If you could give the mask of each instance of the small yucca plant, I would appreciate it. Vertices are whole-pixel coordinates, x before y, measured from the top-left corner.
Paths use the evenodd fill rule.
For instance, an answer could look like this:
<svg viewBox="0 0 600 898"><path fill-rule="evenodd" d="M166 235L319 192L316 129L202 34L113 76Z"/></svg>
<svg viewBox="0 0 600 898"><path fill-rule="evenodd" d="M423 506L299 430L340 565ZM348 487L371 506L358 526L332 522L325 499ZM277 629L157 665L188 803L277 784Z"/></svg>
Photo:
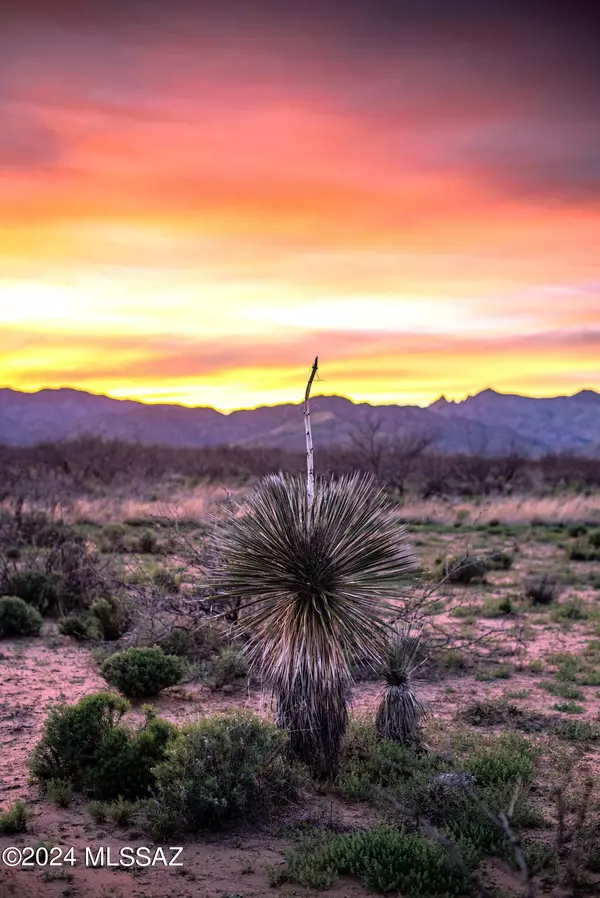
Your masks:
<svg viewBox="0 0 600 898"><path fill-rule="evenodd" d="M427 657L426 645L421 633L413 633L408 626L404 629L397 628L393 630L381 666L381 675L385 682L383 693L376 716L376 727L379 737L399 742L416 744L419 740L419 724L425 713L425 707L415 693L415 682L421 673Z"/></svg>
<svg viewBox="0 0 600 898"><path fill-rule="evenodd" d="M211 581L223 601L241 600L240 624L245 640L245 652L251 671L272 689L276 702L278 723L288 731L293 754L309 765L317 775L328 776L335 771L347 722L353 662L369 660L374 666L380 660L388 638L386 620L390 600L397 596L408 573L416 569L416 560L405 540L405 528L398 523L396 511L384 493L375 487L372 478L357 475L319 482L313 496L304 479L279 475L266 477L252 492L240 514L231 508L215 531L216 560Z"/></svg>

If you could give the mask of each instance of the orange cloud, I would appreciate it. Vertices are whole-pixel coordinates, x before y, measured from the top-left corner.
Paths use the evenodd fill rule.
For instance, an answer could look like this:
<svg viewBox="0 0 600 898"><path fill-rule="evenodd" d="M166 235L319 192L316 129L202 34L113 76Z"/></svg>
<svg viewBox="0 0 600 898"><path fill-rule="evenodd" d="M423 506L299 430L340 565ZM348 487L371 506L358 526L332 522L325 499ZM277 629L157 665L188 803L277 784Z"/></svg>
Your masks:
<svg viewBox="0 0 600 898"><path fill-rule="evenodd" d="M600 385L599 347L600 129L596 124L593 62L585 31L548 19L533 45L526 17L518 34L501 11L468 20L472 42L461 43L441 4L434 28L416 15L402 23L376 2L370 14L354 4L343 24L325 11L318 27L299 8L273 19L266 3L257 19L235 19L204 7L191 14L174 2L167 11L132 1L125 11L108 2L101 15L65 1L52 18L33 2L29 14L4 15L0 23L0 75L4 84L0 146L0 382L25 389L65 384L158 401L163 396L225 408L295 398L309 361L319 351L331 390L363 399L427 402L443 392L456 398L487 386L524 392ZM565 72L559 88L547 79L555 71Z"/></svg>

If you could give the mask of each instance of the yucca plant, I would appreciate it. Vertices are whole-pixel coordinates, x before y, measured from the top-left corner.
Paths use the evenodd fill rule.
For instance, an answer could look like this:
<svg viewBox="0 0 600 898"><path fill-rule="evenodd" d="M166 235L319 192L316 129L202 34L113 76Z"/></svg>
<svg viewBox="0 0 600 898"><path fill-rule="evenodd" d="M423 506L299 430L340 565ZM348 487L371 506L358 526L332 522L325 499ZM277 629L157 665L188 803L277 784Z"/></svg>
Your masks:
<svg viewBox="0 0 600 898"><path fill-rule="evenodd" d="M399 742L416 744L419 740L419 723L425 713L425 708L415 693L415 682L420 674L427 658L426 644L421 633L412 632L410 626L392 630L381 668L381 674L385 683L381 700L376 715L376 727L379 737Z"/></svg>
<svg viewBox="0 0 600 898"><path fill-rule="evenodd" d="M386 620L408 574L416 568L416 561L391 502L370 477L355 475L313 482L280 474L268 476L253 490L242 509L226 511L215 531L215 563L211 578L213 588L224 601L240 599L240 626L245 642L245 652L251 671L272 689L276 702L278 724L288 731L293 754L308 764L317 775L327 777L334 773L347 723L352 663L369 661L375 666L380 660L388 640Z"/></svg>

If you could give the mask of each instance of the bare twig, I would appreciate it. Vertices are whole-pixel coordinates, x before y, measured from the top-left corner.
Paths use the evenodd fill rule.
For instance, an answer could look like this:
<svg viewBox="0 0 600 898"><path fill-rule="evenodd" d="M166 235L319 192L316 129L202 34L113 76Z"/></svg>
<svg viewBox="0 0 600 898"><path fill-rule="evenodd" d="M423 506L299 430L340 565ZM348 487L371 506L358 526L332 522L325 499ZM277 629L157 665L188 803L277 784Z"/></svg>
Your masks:
<svg viewBox="0 0 600 898"><path fill-rule="evenodd" d="M312 367L310 376L306 387L304 405L304 414L306 445L307 469L307 513L306 524L309 525L310 517L314 500L314 481L313 448L312 435L310 417L309 397L311 388L318 369L318 356L317 356Z"/></svg>

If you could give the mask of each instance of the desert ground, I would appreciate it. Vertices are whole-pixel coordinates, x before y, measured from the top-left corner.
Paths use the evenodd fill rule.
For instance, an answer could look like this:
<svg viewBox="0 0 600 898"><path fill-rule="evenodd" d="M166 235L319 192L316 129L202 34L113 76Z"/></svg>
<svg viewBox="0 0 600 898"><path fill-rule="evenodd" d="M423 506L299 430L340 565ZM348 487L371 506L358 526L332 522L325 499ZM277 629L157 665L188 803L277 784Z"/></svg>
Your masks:
<svg viewBox="0 0 600 898"><path fill-rule="evenodd" d="M422 569L417 583L409 588L406 601L432 640L431 656L414 687L429 712L423 724L425 744L439 749L456 735L487 739L514 732L536 747L535 772L527 794L540 819L519 834L549 848L529 864L539 894L595 894L600 877L600 493L564 491L550 496L519 495L421 500L408 496L398 510ZM44 512L84 535L87 542L154 621L136 617L134 626L115 642L73 638L60 631L56 617L46 616L39 636L0 639L0 810L23 800L29 814L25 831L0 834L0 851L10 846L73 846L79 859L87 846L181 845L181 867L173 868L46 867L15 871L0 866L0 896L89 898L161 898L165 896L232 898L317 894L310 877L284 875L297 828L310 825L324 831L355 832L388 818L380 804L352 796L338 781L324 786L305 783L296 798L264 821L239 823L220 832L176 837L168 843L151 839L135 821L94 823L83 796L76 792L54 802L31 777L27 764L51 708L108 689L99 666L109 653L151 638L154 625L167 626L173 609L198 578L184 548L202 546L211 517L227 490L199 485L193 489L142 499L125 495L75 498ZM272 718L271 697L235 666L215 671L210 656L192 664L182 684L166 689L151 702L160 716L179 725L240 707ZM496 895L525 895L524 877L510 851L501 858L491 856L478 868L481 881ZM375 714L382 684L371 677L358 677L353 690L353 714L359 722ZM357 876L335 876L325 893L334 898L358 898L371 892ZM471 578L453 574L452 565L464 557L493 559ZM135 700L125 718L133 723L142 721L141 702ZM149 531L153 535L144 553L135 542ZM560 828L575 826L573 837L561 841ZM245 488L231 488L230 498L241 498ZM13 514L10 496L4 503L5 515ZM583 805L586 820L577 821Z"/></svg>

